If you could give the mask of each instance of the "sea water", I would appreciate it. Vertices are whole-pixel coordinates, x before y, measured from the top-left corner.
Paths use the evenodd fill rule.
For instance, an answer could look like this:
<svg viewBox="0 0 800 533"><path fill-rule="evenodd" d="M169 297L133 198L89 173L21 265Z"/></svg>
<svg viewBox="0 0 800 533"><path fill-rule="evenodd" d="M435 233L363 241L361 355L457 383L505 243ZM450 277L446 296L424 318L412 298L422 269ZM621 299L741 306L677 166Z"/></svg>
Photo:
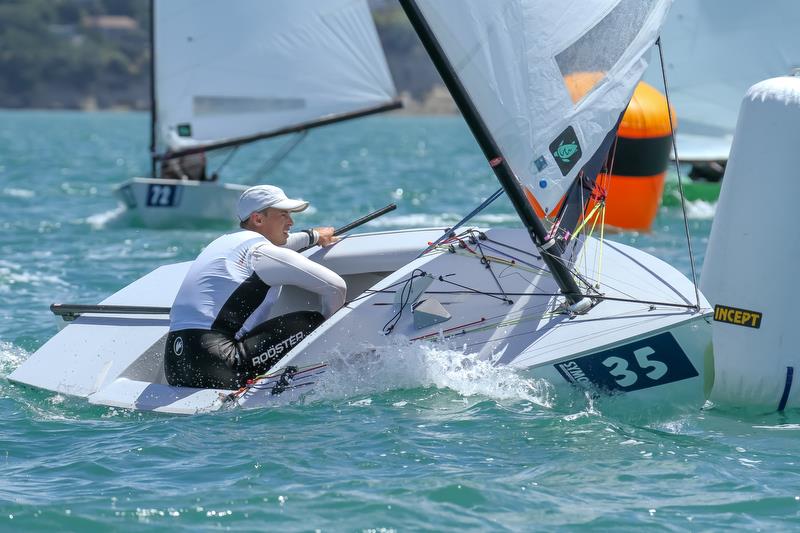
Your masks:
<svg viewBox="0 0 800 533"><path fill-rule="evenodd" d="M227 227L152 230L132 225L111 193L112 186L131 176L148 174L148 115L127 113L0 112L0 530L106 531L111 530L364 531L697 530L789 530L800 526L800 417L797 413L750 415L702 409L649 421L646 413L609 411L588 397L561 397L551 384L481 364L443 347L419 347L411 354L399 349L380 373L354 370L357 386L342 380L311 401L268 410L237 410L187 417L135 412L89 405L86 401L14 385L6 377L58 330L48 307L51 303L95 303L160 265L190 259ZM222 179L243 183L270 182L312 202L313 209L296 217L297 227L343 224L394 201L399 209L367 225L364 231L453 224L499 187L460 117L383 116L317 129L266 178L259 173L284 140L243 147L221 171ZM644 249L692 276L681 209L661 210L651 233L617 233L608 237ZM688 225L698 276L714 209L690 205ZM504 196L475 219L480 225L515 226L517 218ZM212 172L224 161L220 155L211 159Z"/></svg>

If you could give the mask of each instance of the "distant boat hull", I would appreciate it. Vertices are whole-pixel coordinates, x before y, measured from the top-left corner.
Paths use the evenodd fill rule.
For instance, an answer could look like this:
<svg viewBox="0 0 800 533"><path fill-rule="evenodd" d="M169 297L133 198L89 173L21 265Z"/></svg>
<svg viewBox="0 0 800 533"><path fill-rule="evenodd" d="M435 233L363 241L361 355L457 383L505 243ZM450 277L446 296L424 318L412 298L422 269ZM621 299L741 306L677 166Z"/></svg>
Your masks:
<svg viewBox="0 0 800 533"><path fill-rule="evenodd" d="M138 222L148 227L159 228L186 227L209 224L235 226L235 205L240 195L247 187L242 185L216 182L135 177L115 187L113 191L116 197L124 203L133 218Z"/></svg>
<svg viewBox="0 0 800 533"><path fill-rule="evenodd" d="M700 180L693 180L686 176L682 176L682 182L683 194L687 202L696 202L700 201L712 204L716 203L719 199L721 188L721 182L712 182ZM680 202L681 194L678 182L676 178L672 177L665 180L661 204L666 207L680 207Z"/></svg>

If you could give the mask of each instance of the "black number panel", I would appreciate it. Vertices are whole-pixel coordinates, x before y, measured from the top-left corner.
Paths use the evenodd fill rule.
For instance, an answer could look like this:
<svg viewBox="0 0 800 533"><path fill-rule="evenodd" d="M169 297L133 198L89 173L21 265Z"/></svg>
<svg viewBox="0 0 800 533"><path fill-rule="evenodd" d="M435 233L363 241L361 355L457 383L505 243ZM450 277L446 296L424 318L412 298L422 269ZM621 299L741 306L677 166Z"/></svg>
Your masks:
<svg viewBox="0 0 800 533"><path fill-rule="evenodd" d="M662 333L655 336L618 347L556 364L555 367L564 378L571 383L613 391L621 391L625 392L648 388L698 376L699 374L671 333Z"/></svg>

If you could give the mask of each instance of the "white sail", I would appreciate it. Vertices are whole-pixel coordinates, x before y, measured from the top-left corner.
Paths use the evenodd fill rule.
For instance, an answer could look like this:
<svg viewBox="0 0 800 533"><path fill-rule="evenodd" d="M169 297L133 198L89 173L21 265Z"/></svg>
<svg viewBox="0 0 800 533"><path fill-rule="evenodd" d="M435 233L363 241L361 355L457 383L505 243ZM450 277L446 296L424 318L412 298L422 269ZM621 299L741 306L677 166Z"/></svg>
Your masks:
<svg viewBox="0 0 800 533"><path fill-rule="evenodd" d="M800 65L800 41L797 35L796 23L800 18L800 3L796 0L773 0L769 2L755 2L751 0L676 0L662 32L666 71L670 100L676 111L678 126L676 142L680 159L687 161L710 161L727 160L741 102L749 86L764 79L789 74ZM654 64L646 74L646 79L656 87L663 88L660 66Z"/></svg>
<svg viewBox="0 0 800 533"><path fill-rule="evenodd" d="M335 114L355 112L390 103L396 93L366 0L239 0L226 2L217 0L156 0L154 4L154 56L155 62L156 134L160 142L174 148L218 143L222 141L249 137L301 124Z"/></svg>
<svg viewBox="0 0 800 533"><path fill-rule="evenodd" d="M647 64L644 57L654 42L671 0L567 0L555 2L548 0L419 0L417 4L511 168L547 212L553 209L583 166L595 153L609 132L613 130ZM578 79L589 82L576 92L568 87Z"/></svg>

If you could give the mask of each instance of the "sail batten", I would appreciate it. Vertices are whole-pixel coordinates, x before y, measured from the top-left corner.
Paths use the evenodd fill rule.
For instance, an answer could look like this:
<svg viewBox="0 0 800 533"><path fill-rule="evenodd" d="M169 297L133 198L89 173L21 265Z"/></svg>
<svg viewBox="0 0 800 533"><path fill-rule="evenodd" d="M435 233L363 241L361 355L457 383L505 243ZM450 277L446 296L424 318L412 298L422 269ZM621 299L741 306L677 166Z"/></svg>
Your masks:
<svg viewBox="0 0 800 533"><path fill-rule="evenodd" d="M155 0L153 4L155 81L154 85L156 154L187 152L233 145L273 136L282 131L293 132L300 126L330 123L333 117L359 116L397 107L397 95L366 0L275 0L271 1L245 0L229 3L207 0Z"/></svg>

